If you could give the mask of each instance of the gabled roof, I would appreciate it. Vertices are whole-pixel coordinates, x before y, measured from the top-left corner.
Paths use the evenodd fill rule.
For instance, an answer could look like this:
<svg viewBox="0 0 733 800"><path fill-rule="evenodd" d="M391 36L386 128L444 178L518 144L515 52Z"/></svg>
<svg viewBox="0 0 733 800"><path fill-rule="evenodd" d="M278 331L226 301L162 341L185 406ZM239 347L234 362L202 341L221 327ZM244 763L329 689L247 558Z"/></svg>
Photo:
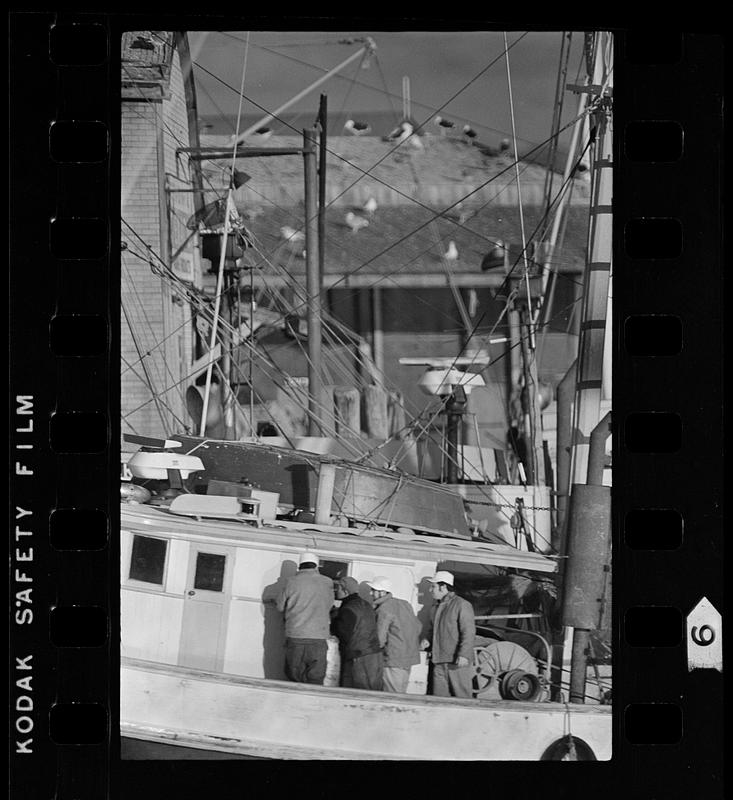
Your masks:
<svg viewBox="0 0 733 800"><path fill-rule="evenodd" d="M509 247L509 265L520 259L517 272L521 274L521 239L518 209L487 206L460 224L456 214L438 216L436 211L413 205L379 208L367 217L369 224L353 233L345 219L348 208L331 206L326 212L324 275L352 275L351 285L358 285L358 279L370 275L392 276L396 281L400 275L444 274L447 268L454 277L482 275L481 264L485 255L497 247ZM286 226L299 231L304 229L304 209L297 206L289 209L272 208L252 215L245 223L252 235L255 247L245 253L246 263L257 266L264 275L278 276L284 268L291 275L305 275L304 239L293 243L284 239L281 229ZM587 227L587 209L571 208L563 247L554 254L553 262L562 272L580 272L584 263ZM526 212L524 220L526 235L531 236L542 215L535 209ZM456 260L447 262L443 258L452 240L459 254ZM389 288L391 281L386 279L382 287ZM504 275L500 266L494 273Z"/></svg>
<svg viewBox="0 0 733 800"><path fill-rule="evenodd" d="M400 145L373 136L357 137L329 137L327 161L328 202L337 205L362 204L371 196L381 205L401 205L417 198L428 204L445 207L453 204L473 191L473 195L464 205L469 206L490 200L499 205L517 206L517 194L513 156L509 151L493 154L458 137L427 134L421 136L415 135ZM238 200L251 207L261 206L271 200L280 205L290 205L303 200L303 160L300 154L237 159L237 168L249 174L252 179L238 191ZM523 205L542 206L546 168L527 162L520 162L520 180ZM302 136L275 136L262 143L251 140L248 144L261 147L302 148ZM200 142L203 147L221 147L223 151L231 149L231 137L203 135ZM213 184L221 187L223 162L203 162ZM588 183L577 179L572 199L576 203L588 203ZM420 150L413 145L411 141L420 142Z"/></svg>
<svg viewBox="0 0 733 800"><path fill-rule="evenodd" d="M509 265L521 258L521 230L515 172L511 154L488 155L460 138L431 135L415 137L423 145L419 151L406 142L399 146L376 137L333 137L328 140L327 197L324 280L326 286L348 275L344 286L370 285L376 276L391 276L382 285L413 285L423 276L422 285L444 285L447 267L458 285L480 285L501 282L503 268L484 275L480 263L493 248L510 246ZM304 241L303 158L298 154L237 159L236 168L251 177L236 191L236 203L256 246L245 254L244 264L257 267L259 275L283 282L283 270L294 276L305 275ZM579 179L574 185L571 204L563 246L552 259L561 271L580 272L584 264L588 217L587 184ZM520 163L520 185L526 239L531 240L541 219L547 170L541 166ZM229 161L202 162L210 186L222 186L228 171ZM302 136L277 136L256 146L263 148L302 147ZM231 148L231 139L223 136L203 136L202 146ZM367 221L355 233L346 221L349 212ZM459 257L446 263L442 256L454 242ZM368 199L377 204L372 214L364 209ZM289 242L283 227L298 232ZM555 192L560 185L561 176L553 176Z"/></svg>

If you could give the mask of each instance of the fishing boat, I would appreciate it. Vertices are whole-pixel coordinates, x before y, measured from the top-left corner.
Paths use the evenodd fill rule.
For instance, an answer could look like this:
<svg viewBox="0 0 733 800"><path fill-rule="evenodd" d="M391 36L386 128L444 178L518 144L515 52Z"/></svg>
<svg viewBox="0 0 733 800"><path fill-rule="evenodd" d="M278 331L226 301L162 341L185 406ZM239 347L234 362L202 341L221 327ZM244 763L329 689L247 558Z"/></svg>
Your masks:
<svg viewBox="0 0 733 800"><path fill-rule="evenodd" d="M261 436L235 439L237 404L227 386L233 342L240 341L241 320L221 319L218 303L235 284L226 285L227 246L221 247L208 350L199 359L198 375L206 374L202 408L196 408L200 434L172 433L163 438L126 434L125 440L141 448L125 462L121 514L121 733L124 741L204 751L211 758L230 756L283 759L604 760L611 758L611 705L602 680L587 704L588 638L598 624L598 563L593 571L592 599L586 599L588 564L607 544L607 487L602 486L605 451L597 381L595 401L588 402L588 375L598 369L598 349L590 342L591 365L580 352L574 410L586 439L566 442L573 466L563 471L565 483L561 548L550 547L549 522L544 535L533 512L551 493L538 479L543 470L536 446L538 396L529 347L539 306L532 306L525 258L525 305L518 304L515 284L506 304L521 315L524 358L529 458L516 460L521 478L517 487L485 480L481 447L459 445L455 434L473 373L446 368L433 388L445 413L442 480L428 480L397 468L384 446L367 447L367 457L347 458L318 451L312 440L302 449L266 443ZM385 574L424 623L429 612L425 582L437 569L450 569L477 612L474 695L471 700L430 696L427 658L413 668L406 696L338 687L338 644L329 642L329 670L323 687L285 681L283 624L272 602L304 549L317 551L324 575L355 577L366 594L366 581ZM322 377L317 373L320 307L311 285L308 322L309 365L307 403L315 434L323 433L324 419L318 410ZM565 625L574 628L569 703L558 693L568 661L548 620L561 606ZM207 436L214 364L224 379L223 415L226 438ZM501 531L474 512L477 505L507 505L501 491L513 492ZM237 224L229 191L218 236L227 243ZM309 282L316 271L317 236L313 226L305 230ZM600 510L592 521L583 516L582 498L590 498ZM585 91L607 100L607 88L601 78ZM608 284L596 289L587 313L593 313ZM567 556L564 583L555 584L559 566ZM353 447L357 437L341 435L339 442ZM578 538L578 530L590 525L592 535ZM250 306L249 329L254 333L255 310ZM585 469L596 483L585 487ZM226 324L228 340L216 331Z"/></svg>
<svg viewBox="0 0 733 800"><path fill-rule="evenodd" d="M577 709L548 701L550 648L544 637L507 626L517 614L495 612L478 617L479 643L476 648L476 699L467 700L428 696L426 659L412 669L407 696L338 687L338 651L335 641L329 642L329 667L324 687L295 684L284 680L284 622L272 603L285 580L296 571L298 556L305 548L319 552L321 571L334 577L349 574L368 592L365 582L380 574L391 578L396 596L407 599L424 624L428 611L427 580L437 569L450 567L464 587L505 586L508 575L523 585L522 593L500 590L491 602L515 603L556 571L557 561L504 544L461 540L389 530L367 531L263 518L260 510L267 505L268 493L252 489L239 495L179 494L167 504L127 503L122 506L121 557L122 561L121 732L123 738L253 757L309 759L539 759L562 748L569 733L598 760L611 757L611 708L601 705ZM201 465L163 452L156 468L146 459L141 472L186 470Z"/></svg>

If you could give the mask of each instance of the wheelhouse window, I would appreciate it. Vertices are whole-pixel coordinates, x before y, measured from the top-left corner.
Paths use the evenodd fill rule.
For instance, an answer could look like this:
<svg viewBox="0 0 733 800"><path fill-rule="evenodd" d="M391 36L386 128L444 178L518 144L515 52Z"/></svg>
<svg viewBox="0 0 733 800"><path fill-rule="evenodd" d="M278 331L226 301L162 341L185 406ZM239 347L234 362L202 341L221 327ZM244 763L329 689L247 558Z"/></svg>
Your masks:
<svg viewBox="0 0 733 800"><path fill-rule="evenodd" d="M138 535L134 535L133 540L129 575L130 579L163 586L164 570L168 544L167 540Z"/></svg>
<svg viewBox="0 0 733 800"><path fill-rule="evenodd" d="M334 580L345 577L349 574L349 563L329 560L321 560L319 564L319 572Z"/></svg>
<svg viewBox="0 0 733 800"><path fill-rule="evenodd" d="M226 559L224 555L202 552L197 553L196 570L194 580L194 589L221 592L223 588L224 575Z"/></svg>

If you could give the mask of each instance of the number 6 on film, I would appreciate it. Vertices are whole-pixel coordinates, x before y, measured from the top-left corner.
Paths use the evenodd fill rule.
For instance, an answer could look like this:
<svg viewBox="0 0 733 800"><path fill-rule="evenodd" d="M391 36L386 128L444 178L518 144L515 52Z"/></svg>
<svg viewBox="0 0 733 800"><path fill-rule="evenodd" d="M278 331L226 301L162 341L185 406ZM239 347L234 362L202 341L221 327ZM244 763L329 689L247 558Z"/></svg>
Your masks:
<svg viewBox="0 0 733 800"><path fill-rule="evenodd" d="M688 670L699 669L716 669L723 672L722 642L722 616L704 596L688 615L686 621Z"/></svg>

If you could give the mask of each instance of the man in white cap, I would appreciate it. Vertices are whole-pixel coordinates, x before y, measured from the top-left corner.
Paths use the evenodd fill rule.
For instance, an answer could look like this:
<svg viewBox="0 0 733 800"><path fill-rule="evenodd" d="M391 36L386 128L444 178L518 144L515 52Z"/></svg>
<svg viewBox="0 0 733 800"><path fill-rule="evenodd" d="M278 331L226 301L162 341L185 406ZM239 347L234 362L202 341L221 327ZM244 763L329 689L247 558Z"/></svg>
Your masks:
<svg viewBox="0 0 733 800"><path fill-rule="evenodd" d="M378 691L382 689L383 667L383 659L381 647L377 635L375 612L370 603L359 595L359 583L352 576L346 576L334 581L335 598L342 603L332 621L332 630L339 640L341 659L340 685L344 687L357 688Z"/></svg>
<svg viewBox="0 0 733 800"><path fill-rule="evenodd" d="M429 580L431 584L431 594L435 602L431 610L430 632L426 644L431 648L432 676L432 695L472 698L472 686L475 631L475 621L473 609L469 602L454 593L454 575L447 571L439 571Z"/></svg>
<svg viewBox="0 0 733 800"><path fill-rule="evenodd" d="M411 667L420 662L420 639L421 625L414 613L411 605L405 600L394 597L392 593L393 588L390 580L383 576L378 576L367 583L371 590L372 600L377 614L377 635L384 654L384 661L382 689L387 692L406 693Z"/></svg>
<svg viewBox="0 0 733 800"><path fill-rule="evenodd" d="M280 593L276 602L277 608L284 614L286 642L286 674L291 681L323 685L327 666L327 641L330 634L330 612L334 602L333 580L318 572L318 556L311 552L305 552L300 556L298 573L289 578Z"/></svg>

